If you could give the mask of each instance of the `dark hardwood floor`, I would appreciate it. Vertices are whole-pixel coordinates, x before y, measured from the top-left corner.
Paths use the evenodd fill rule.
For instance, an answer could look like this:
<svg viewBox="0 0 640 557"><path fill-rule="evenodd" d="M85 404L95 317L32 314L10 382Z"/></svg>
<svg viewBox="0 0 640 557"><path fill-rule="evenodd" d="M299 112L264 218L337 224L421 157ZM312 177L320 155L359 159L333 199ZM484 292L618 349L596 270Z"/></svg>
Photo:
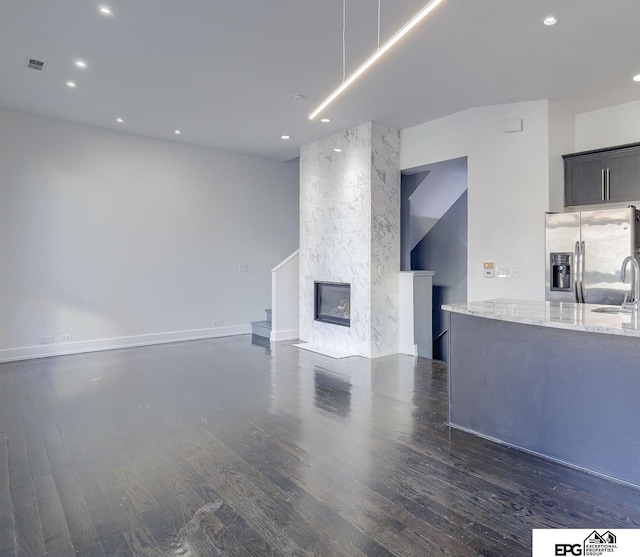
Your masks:
<svg viewBox="0 0 640 557"><path fill-rule="evenodd" d="M209 556L220 555L453 556L529 556L532 528L640 528L640 491L450 429L446 424L446 369L442 363L400 356L369 360L355 358L334 360L280 343L272 350L251 344L248 336L53 358L0 365L0 556Z"/></svg>

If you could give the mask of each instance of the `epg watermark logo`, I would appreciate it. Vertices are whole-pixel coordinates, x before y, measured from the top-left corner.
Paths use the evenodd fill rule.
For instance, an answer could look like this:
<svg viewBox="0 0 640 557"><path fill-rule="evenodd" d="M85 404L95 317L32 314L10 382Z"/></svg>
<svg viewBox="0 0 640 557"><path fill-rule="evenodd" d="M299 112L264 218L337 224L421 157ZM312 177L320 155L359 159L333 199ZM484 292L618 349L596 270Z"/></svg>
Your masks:
<svg viewBox="0 0 640 557"><path fill-rule="evenodd" d="M595 556L604 555L608 553L612 553L617 549L616 542L617 537L609 530L601 534L594 530L581 544L555 544L555 556L566 556L570 555L579 556L587 556L591 555Z"/></svg>
<svg viewBox="0 0 640 557"><path fill-rule="evenodd" d="M532 557L569 557L573 556L590 557L605 557L611 555L615 557L626 557L637 556L640 545L640 530L636 529L613 530L548 529L546 530L533 530L532 539Z"/></svg>
<svg viewBox="0 0 640 557"><path fill-rule="evenodd" d="M555 544L555 556L570 556L568 555L583 556L583 549L582 544Z"/></svg>

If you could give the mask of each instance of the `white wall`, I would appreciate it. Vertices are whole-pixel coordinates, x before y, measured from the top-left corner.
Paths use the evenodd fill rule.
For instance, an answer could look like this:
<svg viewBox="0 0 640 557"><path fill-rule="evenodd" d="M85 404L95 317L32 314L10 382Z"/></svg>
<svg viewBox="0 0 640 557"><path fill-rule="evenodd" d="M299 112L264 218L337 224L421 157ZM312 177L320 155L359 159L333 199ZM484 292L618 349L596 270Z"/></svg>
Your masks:
<svg viewBox="0 0 640 557"><path fill-rule="evenodd" d="M575 148L577 152L631 143L640 142L640 101L633 102L575 115Z"/></svg>
<svg viewBox="0 0 640 557"><path fill-rule="evenodd" d="M0 109L0 252L2 260L0 299L0 361L18 353L7 349L38 345L42 336L72 333L74 342L123 337L110 344L135 343L162 333L184 332L174 337L214 335L213 320L222 320L227 332L245 330L249 321L261 319L270 299L270 269L298 247L298 163L282 163L93 128ZM61 345L60 351L100 345L94 344ZM248 273L237 272L239 263L248 263ZM22 356L36 353L36 349L19 351Z"/></svg>
<svg viewBox="0 0 640 557"><path fill-rule="evenodd" d="M556 212L564 212L564 161L561 156L575 151L575 118L573 114L567 111L556 103L549 101L549 211Z"/></svg>
<svg viewBox="0 0 640 557"><path fill-rule="evenodd" d="M472 109L401 131L401 170L414 168L440 161L468 156L468 301L503 297L544 300L544 214L549 208L550 178L549 131L549 107L545 100ZM520 267L520 278L502 279L483 279L483 261L492 261L499 265ZM523 118L523 132L504 134L501 129L502 120Z"/></svg>
<svg viewBox="0 0 640 557"><path fill-rule="evenodd" d="M577 152L594 149L605 148L632 143L640 143L640 101L636 101L579 114L575 116L575 151ZM609 206L626 206L630 204L640 207L640 197L639 199L607 204Z"/></svg>

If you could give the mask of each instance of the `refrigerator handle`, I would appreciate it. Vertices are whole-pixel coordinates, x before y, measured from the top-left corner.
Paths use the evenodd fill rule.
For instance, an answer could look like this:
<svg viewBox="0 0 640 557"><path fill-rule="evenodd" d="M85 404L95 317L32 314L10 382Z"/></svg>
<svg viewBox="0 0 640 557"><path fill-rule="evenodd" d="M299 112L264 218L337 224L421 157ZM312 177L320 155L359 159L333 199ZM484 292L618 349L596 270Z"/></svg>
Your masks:
<svg viewBox="0 0 640 557"><path fill-rule="evenodd" d="M610 170L611 169L607 168L606 173L606 200L610 200L611 198L611 185L610 174Z"/></svg>
<svg viewBox="0 0 640 557"><path fill-rule="evenodd" d="M585 242L581 240L580 245L581 262L580 277L580 297L582 303L586 303L586 299L584 279L585 275Z"/></svg>
<svg viewBox="0 0 640 557"><path fill-rule="evenodd" d="M580 244L577 240L575 244L574 257L574 262L573 281L574 291L576 303L580 303L580 298L579 287L580 281L579 277L580 269Z"/></svg>
<svg viewBox="0 0 640 557"><path fill-rule="evenodd" d="M606 169L602 169L601 172L601 200L604 201L606 200L606 185L605 187L606 181Z"/></svg>

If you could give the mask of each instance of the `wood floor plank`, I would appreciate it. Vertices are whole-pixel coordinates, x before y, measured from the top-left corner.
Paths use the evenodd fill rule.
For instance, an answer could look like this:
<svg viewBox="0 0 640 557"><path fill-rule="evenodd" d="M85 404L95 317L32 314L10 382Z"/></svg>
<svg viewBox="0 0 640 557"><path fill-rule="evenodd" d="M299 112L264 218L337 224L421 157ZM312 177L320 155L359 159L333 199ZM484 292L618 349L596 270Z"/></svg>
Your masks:
<svg viewBox="0 0 640 557"><path fill-rule="evenodd" d="M169 496L157 508L149 509L142 514L141 519L154 534L155 539L162 554L170 555L187 553L192 547L197 547L199 553L204 553L205 548L211 555L220 555L217 550L203 535L201 531L197 529L197 525L194 518L176 498Z"/></svg>
<svg viewBox="0 0 640 557"><path fill-rule="evenodd" d="M7 438L0 434L0 555L14 556L17 550L16 547L17 540L16 536L15 515L13 507L13 500L11 494L11 488L9 464L9 454Z"/></svg>
<svg viewBox="0 0 640 557"><path fill-rule="evenodd" d="M39 515L34 483L31 474L23 428L20 433L15 432L13 447L9 444L9 476L16 540L16 553L20 556L37 556L45 552L44 540Z"/></svg>
<svg viewBox="0 0 640 557"><path fill-rule="evenodd" d="M98 455L91 451L87 451L75 431L68 430L66 438L69 457L72 466L77 489L81 495L96 533L96 541L95 546L100 546L108 554L115 552L118 547L127 545L118 517L118 510L119 502L115 494L109 489L105 490L104 486L109 484L104 478L111 472L112 459Z"/></svg>
<svg viewBox="0 0 640 557"><path fill-rule="evenodd" d="M252 557L263 557L277 555L276 546L272 545L260 535L227 503L224 503L216 508L215 514L222 522L230 534L242 544L242 547L246 549ZM239 554L244 554L241 550Z"/></svg>
<svg viewBox="0 0 640 557"><path fill-rule="evenodd" d="M202 479L191 468L186 461L168 458L163 454L154 459L151 465L156 479L163 480L167 491L167 496L172 497L184 512L186 518L180 526L179 534L192 546L195 542L203 551L208 548L212 555L249 555L242 546L228 531L226 527L214 513L220 505L208 502L208 498L200 496L192 487L193 483Z"/></svg>
<svg viewBox="0 0 640 557"><path fill-rule="evenodd" d="M185 460L183 455L170 449L166 449L166 457L172 464L172 468L177 471L179 477L184 478L197 498L198 503L203 503L207 513L202 519L202 530L221 554L241 557L265 555L271 555L272 551L269 544L256 532L250 528L237 512L226 504L224 498L217 493L206 479L195 472L189 463Z"/></svg>
<svg viewBox="0 0 640 557"><path fill-rule="evenodd" d="M48 451L49 460L60 501L75 551L87 551L98 543L98 536L85 501L79 488L77 479L73 471L70 458L62 449Z"/></svg>
<svg viewBox="0 0 640 557"><path fill-rule="evenodd" d="M13 502L10 496L0 499L0 555L10 557L14 557L17 552L17 534L15 520L15 512L13 506Z"/></svg>
<svg viewBox="0 0 640 557"><path fill-rule="evenodd" d="M15 519L16 541L16 552L19 557L31 557L41 555L45 553L45 549L42 531L40 525L37 502L35 496L23 489L19 492L16 492L13 501L13 507Z"/></svg>
<svg viewBox="0 0 640 557"><path fill-rule="evenodd" d="M162 555L162 551L151 534L143 527L141 527L125 532L124 536L133 555L137 557L157 557Z"/></svg>
<svg viewBox="0 0 640 557"><path fill-rule="evenodd" d="M191 452L187 459L197 472L209 481L215 490L227 500L231 501L232 506L255 531L272 545L278 547L283 555L301 555L307 553L289 535L283 532L283 528L288 524L289 514L258 489L241 473L233 467L232 462L218 460L212 457L206 446L196 444L191 448Z"/></svg>
<svg viewBox="0 0 640 557"><path fill-rule="evenodd" d="M51 469L45 446L43 437L40 429L37 425L25 428L25 443L31 476L34 480L43 476L51 476Z"/></svg>
<svg viewBox="0 0 640 557"><path fill-rule="evenodd" d="M197 511L183 504L185 500L197 499L187 483L177 475L173 468L165 465L161 450L152 450L132 461L131 465L139 479L143 478L148 492L153 494L151 498L144 501L144 509L140 515L141 522L151 531L161 553L169 555L187 553L193 550L203 554L206 548L211 555L219 555L218 551L202 534L194 525L194 515ZM151 500L156 504L150 507Z"/></svg>
<svg viewBox="0 0 640 557"><path fill-rule="evenodd" d="M62 551L72 546L71 535L69 531L61 501L52 475L50 476L41 476L34 480L36 491L40 523L42 528L43 537L45 549L49 553L54 553Z"/></svg>

